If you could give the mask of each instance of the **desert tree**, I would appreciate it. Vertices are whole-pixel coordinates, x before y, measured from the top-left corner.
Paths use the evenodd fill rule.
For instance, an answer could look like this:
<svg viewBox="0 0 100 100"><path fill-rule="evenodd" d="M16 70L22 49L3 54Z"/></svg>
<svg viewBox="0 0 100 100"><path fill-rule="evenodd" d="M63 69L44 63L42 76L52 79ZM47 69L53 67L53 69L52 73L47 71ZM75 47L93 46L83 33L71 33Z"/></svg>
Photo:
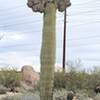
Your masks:
<svg viewBox="0 0 100 100"><path fill-rule="evenodd" d="M53 89L54 75L54 71L56 55L56 14L57 10L61 12L62 12L68 7L71 5L70 0L28 0L28 4L27 2L28 7L30 7L33 11L34 12L38 12L43 13L43 26L42 43L41 49L40 62L41 66L40 81L40 99L43 100L53 100Z"/></svg>

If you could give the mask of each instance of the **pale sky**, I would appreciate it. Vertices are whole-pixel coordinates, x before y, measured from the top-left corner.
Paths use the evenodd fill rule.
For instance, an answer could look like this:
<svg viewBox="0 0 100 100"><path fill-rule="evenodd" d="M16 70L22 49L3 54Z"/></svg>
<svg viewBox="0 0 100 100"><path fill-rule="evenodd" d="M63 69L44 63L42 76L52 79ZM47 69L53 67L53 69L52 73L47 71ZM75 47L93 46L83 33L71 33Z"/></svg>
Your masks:
<svg viewBox="0 0 100 100"><path fill-rule="evenodd" d="M0 40L0 66L4 66L9 65L14 66L20 69L22 65L32 65L36 71L39 71L40 61L40 50L41 46L42 26L42 18L43 14L37 13L33 13L31 9L28 8L26 4L26 0L0 0L0 33L1 35L5 34L2 40ZM85 68L90 68L95 65L95 66L99 66L100 64L100 28L100 0L71 0L72 4L72 5L68 10L68 14L67 35L67 53L66 57L70 60L74 61L78 59L82 59L82 65L83 63ZM56 64L61 65L62 61L62 49L63 29L63 13L57 12L57 43Z"/></svg>

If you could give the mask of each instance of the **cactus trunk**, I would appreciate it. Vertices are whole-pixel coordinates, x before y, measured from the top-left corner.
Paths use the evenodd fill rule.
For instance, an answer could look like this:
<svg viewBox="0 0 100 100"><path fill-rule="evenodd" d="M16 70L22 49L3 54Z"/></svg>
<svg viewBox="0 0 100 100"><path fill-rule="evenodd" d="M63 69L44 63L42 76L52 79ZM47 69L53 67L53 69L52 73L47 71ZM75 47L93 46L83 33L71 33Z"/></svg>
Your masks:
<svg viewBox="0 0 100 100"><path fill-rule="evenodd" d="M53 89L54 73L55 60L56 50L56 8L54 3L48 3L45 8L43 19L43 30L42 41L41 54L40 58L41 62L41 68L40 83L40 100L53 100Z"/></svg>

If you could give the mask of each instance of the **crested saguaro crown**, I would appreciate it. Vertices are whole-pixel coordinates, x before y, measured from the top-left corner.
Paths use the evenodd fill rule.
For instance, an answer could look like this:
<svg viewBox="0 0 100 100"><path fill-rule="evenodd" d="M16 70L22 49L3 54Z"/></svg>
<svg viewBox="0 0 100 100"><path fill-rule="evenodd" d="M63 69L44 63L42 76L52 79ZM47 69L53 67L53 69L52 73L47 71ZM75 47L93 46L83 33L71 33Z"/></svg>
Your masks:
<svg viewBox="0 0 100 100"><path fill-rule="evenodd" d="M28 0L28 4L27 2L28 7L33 8L31 9L35 12L38 12L43 13L45 8L48 3L54 3L59 11L62 12L68 7L71 5L70 0Z"/></svg>

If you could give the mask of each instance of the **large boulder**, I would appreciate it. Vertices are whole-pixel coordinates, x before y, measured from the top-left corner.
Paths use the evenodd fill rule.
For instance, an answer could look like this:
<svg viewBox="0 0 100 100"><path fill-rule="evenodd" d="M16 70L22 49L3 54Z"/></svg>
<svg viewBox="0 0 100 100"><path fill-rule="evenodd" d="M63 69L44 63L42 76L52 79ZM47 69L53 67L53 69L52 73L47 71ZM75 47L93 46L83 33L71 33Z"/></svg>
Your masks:
<svg viewBox="0 0 100 100"><path fill-rule="evenodd" d="M7 91L8 93L8 89L2 85L0 85L0 94L6 94Z"/></svg>
<svg viewBox="0 0 100 100"><path fill-rule="evenodd" d="M22 78L23 82L24 82L28 85L32 85L32 86L36 85L36 84L39 80L39 73L35 72L32 66L28 65L24 65L21 70L22 74Z"/></svg>

